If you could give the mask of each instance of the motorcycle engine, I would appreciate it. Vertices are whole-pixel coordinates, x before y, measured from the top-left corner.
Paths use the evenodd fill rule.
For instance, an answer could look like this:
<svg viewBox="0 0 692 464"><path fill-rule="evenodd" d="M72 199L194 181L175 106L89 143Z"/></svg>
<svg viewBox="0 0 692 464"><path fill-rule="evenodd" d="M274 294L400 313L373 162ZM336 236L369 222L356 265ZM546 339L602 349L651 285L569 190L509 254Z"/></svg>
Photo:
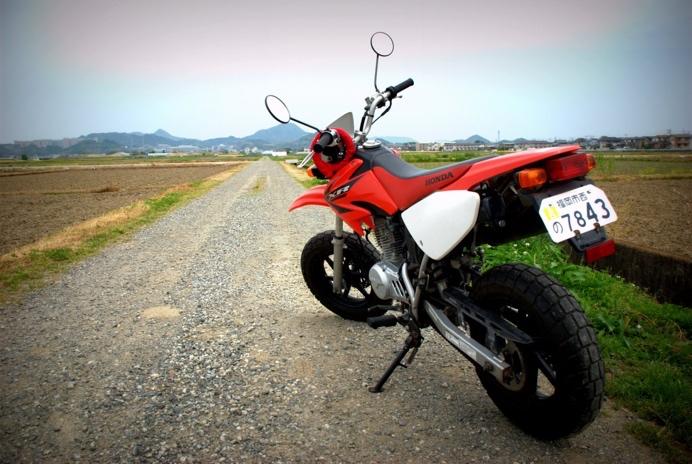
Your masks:
<svg viewBox="0 0 692 464"><path fill-rule="evenodd" d="M375 234L377 242L382 252L383 261L390 263L397 268L403 263L404 259L403 253L404 243L404 238L401 226L397 224L392 224L391 220L380 218L375 218Z"/></svg>
<svg viewBox="0 0 692 464"><path fill-rule="evenodd" d="M377 297L383 300L395 299L401 301L408 301L407 294L404 287L399 279L398 269L389 263L381 261L371 267L369 274L369 279L373 290Z"/></svg>
<svg viewBox="0 0 692 464"><path fill-rule="evenodd" d="M386 219L380 218L375 218L375 235L379 246L382 251L382 261L373 265L369 272L369 278L373 290L378 297L383 300L393 299L406 302L408 299L407 293L399 278L398 271L404 261L403 252L404 241L403 240L403 234L399 226Z"/></svg>

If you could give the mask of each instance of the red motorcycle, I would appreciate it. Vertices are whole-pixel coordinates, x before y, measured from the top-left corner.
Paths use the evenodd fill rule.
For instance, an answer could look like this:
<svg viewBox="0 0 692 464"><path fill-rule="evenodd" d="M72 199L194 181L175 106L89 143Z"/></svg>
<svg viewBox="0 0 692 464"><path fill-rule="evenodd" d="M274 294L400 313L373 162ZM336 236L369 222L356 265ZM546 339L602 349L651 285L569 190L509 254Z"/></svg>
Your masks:
<svg viewBox="0 0 692 464"><path fill-rule="evenodd" d="M614 242L607 239L603 226L618 219L606 195L585 176L595 165L594 158L575 145L480 157L428 171L411 166L379 142L366 139L374 122L391 110L394 99L414 83L412 78L381 91L377 87L378 60L393 53L394 43L385 32L372 35L371 46L376 55L375 94L366 98L365 112L356 131L350 112L322 130L291 117L286 105L275 96L269 95L264 102L272 116L281 123L294 121L317 131L302 166L313 160L308 172L329 182L305 191L291 204L290 210L310 205L330 207L336 216L335 229L315 235L306 244L301 255L301 269L308 288L327 309L346 319L365 321L373 328L401 324L409 332L402 349L370 392L379 392L396 367L410 365L423 339L421 329L431 327L475 365L480 381L498 408L520 428L541 439L556 439L578 432L594 420L601 406L604 389L604 368L595 334L580 305L568 290L541 270L522 264L505 264L482 272L483 244L501 244L547 231L554 242L566 241L589 262L614 253ZM345 222L354 232L343 231ZM369 239L374 232L377 248Z"/></svg>

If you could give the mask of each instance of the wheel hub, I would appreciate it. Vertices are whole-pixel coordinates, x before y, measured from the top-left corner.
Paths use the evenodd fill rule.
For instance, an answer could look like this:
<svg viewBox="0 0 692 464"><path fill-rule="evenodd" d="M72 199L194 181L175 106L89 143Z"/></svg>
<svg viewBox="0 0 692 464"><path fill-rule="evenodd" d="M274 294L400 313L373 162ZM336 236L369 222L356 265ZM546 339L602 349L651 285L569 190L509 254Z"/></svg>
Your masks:
<svg viewBox="0 0 692 464"><path fill-rule="evenodd" d="M510 366L505 373L503 384L508 390L515 391L521 391L525 385L527 380L525 363L523 355L521 351L514 342L510 341L509 340L501 352L506 363Z"/></svg>

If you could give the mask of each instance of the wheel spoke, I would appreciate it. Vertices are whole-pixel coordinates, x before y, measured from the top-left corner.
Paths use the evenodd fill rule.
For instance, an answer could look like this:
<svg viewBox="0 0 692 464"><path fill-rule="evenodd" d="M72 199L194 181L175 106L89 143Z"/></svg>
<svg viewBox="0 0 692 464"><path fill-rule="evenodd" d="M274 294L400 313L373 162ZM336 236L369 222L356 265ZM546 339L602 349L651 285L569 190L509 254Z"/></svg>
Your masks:
<svg viewBox="0 0 692 464"><path fill-rule="evenodd" d="M557 375L554 369L550 367L547 361L543 355L535 351L535 356L538 363L538 367L543 374L550 382L555 387L557 380Z"/></svg>
<svg viewBox="0 0 692 464"><path fill-rule="evenodd" d="M332 270L333 270L334 266L333 260L329 257L326 257L325 260Z"/></svg>
<svg viewBox="0 0 692 464"><path fill-rule="evenodd" d="M356 290L358 290L366 299L368 296L368 294L362 283L356 283L353 285Z"/></svg>
<svg viewBox="0 0 692 464"><path fill-rule="evenodd" d="M349 281L345 279L344 278L345 284L343 290L342 289L344 297L348 297L348 295L351 289L351 285Z"/></svg>

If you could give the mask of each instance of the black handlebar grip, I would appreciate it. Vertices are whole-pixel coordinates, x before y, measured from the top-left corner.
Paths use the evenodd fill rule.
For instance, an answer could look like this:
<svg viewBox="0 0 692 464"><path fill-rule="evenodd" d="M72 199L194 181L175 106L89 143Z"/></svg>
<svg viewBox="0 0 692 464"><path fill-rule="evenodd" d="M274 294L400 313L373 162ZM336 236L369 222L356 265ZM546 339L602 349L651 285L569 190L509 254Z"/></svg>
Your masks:
<svg viewBox="0 0 692 464"><path fill-rule="evenodd" d="M395 86L391 86L386 89L387 92L389 92L389 98L392 99L396 97L400 92L414 85L414 80L410 78Z"/></svg>
<svg viewBox="0 0 692 464"><path fill-rule="evenodd" d="M313 151L317 153L321 153L327 146L331 145L333 141L333 137L331 133L325 130L321 135L317 143L313 147Z"/></svg>

